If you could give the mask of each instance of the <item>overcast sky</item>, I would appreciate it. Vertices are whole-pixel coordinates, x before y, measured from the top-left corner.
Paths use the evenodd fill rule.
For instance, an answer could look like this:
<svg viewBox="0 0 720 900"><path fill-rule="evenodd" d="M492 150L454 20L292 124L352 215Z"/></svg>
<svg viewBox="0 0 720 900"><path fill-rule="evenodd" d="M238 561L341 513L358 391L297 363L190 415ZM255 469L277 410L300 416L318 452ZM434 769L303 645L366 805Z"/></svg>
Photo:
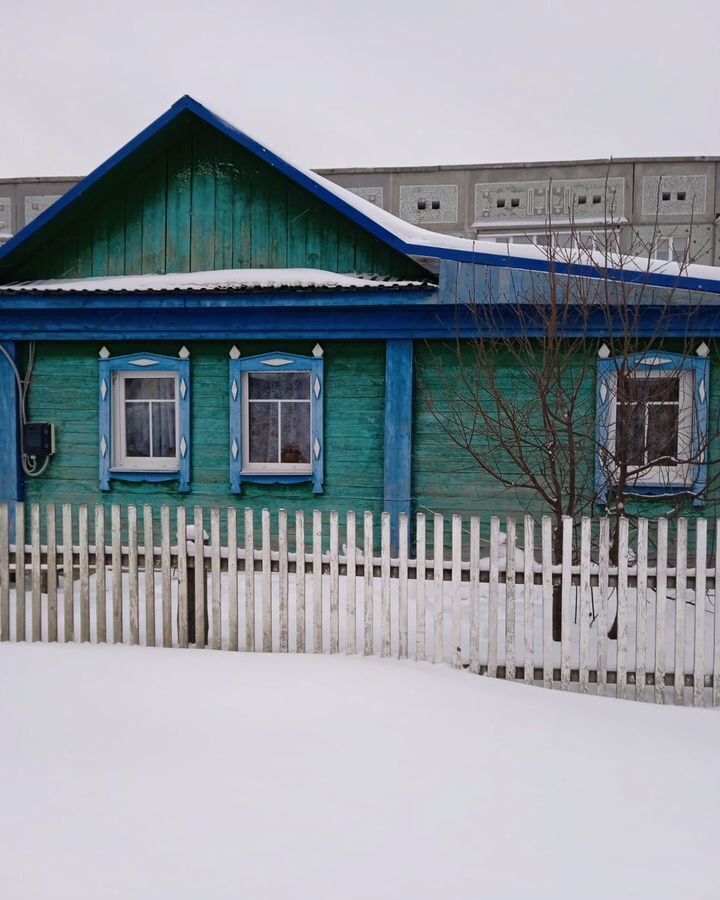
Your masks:
<svg viewBox="0 0 720 900"><path fill-rule="evenodd" d="M720 0L401 0L334 0L122 0L1 0L0 11L0 177L86 174L187 92L290 159L312 167L435 164L644 155L720 155Z"/></svg>

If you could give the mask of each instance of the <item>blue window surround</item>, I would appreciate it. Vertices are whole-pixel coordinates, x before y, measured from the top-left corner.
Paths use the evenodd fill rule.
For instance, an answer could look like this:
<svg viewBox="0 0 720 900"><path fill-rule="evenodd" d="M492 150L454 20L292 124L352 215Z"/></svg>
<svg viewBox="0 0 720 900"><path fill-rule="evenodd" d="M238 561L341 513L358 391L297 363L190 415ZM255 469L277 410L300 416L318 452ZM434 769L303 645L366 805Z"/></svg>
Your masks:
<svg viewBox="0 0 720 900"><path fill-rule="evenodd" d="M190 489L190 364L187 352L183 347L181 359L150 353L139 353L111 358L101 356L99 363L99 389L100 423L99 451L100 489L108 492L112 480L143 482L179 481L179 490L187 493ZM114 471L112 467L113 437L112 429L113 411L113 375L118 372L136 372L139 376L149 375L154 371L178 373L179 393L177 398L179 419L179 461L177 470L157 472Z"/></svg>
<svg viewBox="0 0 720 900"><path fill-rule="evenodd" d="M313 356L308 357L277 351L241 359L235 347L230 351L229 378L230 400L230 446L229 450L231 491L236 494L241 493L242 482L269 484L274 483L291 484L311 481L315 495L323 493L324 469L324 445L323 422L324 388L322 350L317 345ZM266 372L271 371L293 372L304 371L312 373L311 388L311 439L312 473L303 474L260 474L243 472L243 412L245 383L244 374L250 372Z"/></svg>
<svg viewBox="0 0 720 900"><path fill-rule="evenodd" d="M695 505L702 505L702 495L707 483L707 452L705 448L708 433L709 359L705 356L695 358L656 350L650 352L635 354L627 358L627 369L632 371L675 372L693 372L693 415L690 453L693 458L697 455L698 459L687 482L681 485L653 484L649 482L634 486L626 493L638 496L653 497L665 497L684 493L693 495ZM615 394L613 382L619 370L620 360L612 358L598 360L597 366L596 423L596 466L595 485L597 502L604 503L612 492L611 478L603 465L602 448L609 444Z"/></svg>

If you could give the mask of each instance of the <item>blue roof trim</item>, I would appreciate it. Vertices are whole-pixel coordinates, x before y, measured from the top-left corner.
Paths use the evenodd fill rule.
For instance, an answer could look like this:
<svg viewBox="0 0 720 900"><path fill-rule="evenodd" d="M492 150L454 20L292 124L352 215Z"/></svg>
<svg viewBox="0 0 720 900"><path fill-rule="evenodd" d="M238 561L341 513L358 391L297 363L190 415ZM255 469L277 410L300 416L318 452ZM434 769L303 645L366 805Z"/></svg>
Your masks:
<svg viewBox="0 0 720 900"><path fill-rule="evenodd" d="M295 167L186 94L177 101L165 112L0 248L0 263L59 214L82 196L114 168L186 111L190 112L282 173L358 225L404 255L436 259L445 259L504 268L508 267L546 272L552 265L548 261L522 258L407 243ZM643 283L654 286L715 293L720 293L720 282L689 277L610 269L600 275L595 267L552 261L553 268L559 273L592 278L603 277L632 284Z"/></svg>

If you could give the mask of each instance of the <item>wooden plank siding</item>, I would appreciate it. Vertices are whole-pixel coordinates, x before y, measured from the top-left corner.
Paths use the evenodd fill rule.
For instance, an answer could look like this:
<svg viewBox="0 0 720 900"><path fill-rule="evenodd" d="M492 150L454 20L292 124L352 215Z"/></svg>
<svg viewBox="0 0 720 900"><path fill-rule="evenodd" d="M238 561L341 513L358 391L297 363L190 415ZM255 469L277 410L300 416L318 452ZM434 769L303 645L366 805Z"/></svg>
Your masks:
<svg viewBox="0 0 720 900"><path fill-rule="evenodd" d="M325 493L313 496L310 482L292 485L246 483L240 496L231 495L229 471L229 398L227 390L228 351L233 341L189 343L192 385L192 478L190 494L179 494L177 482L149 484L114 481L110 493L98 490L98 356L99 342L38 343L32 388L29 397L31 420L55 422L57 451L45 475L26 481L27 502L60 503L68 500L89 505L110 503L151 505L157 521L164 503L175 509L179 504L211 506L246 505L292 511L312 508L381 512L383 489L385 342L325 342ZM282 342L282 348L267 343L234 341L245 356L279 349L309 356L313 344ZM148 342L110 345L112 353L152 352L176 357L179 344Z"/></svg>
<svg viewBox="0 0 720 900"><path fill-rule="evenodd" d="M2 274L2 281L50 278L185 272L228 268L309 267L341 272L423 278L428 274L414 262L363 230L263 161L202 122L190 116L179 118L94 186L31 240Z"/></svg>

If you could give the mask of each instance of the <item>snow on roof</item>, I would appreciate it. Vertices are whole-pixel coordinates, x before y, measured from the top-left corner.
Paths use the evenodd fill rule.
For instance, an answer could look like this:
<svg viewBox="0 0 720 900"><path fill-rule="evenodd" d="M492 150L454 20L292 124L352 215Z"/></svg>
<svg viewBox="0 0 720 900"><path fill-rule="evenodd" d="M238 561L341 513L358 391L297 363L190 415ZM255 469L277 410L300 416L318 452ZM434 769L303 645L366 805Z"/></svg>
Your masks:
<svg viewBox="0 0 720 900"><path fill-rule="evenodd" d="M55 293L74 292L119 292L214 291L299 290L368 290L418 288L426 286L427 282L359 277L316 269L296 268L292 269L236 269L194 272L190 273L156 274L68 279L58 279L21 282L0 286L0 292L4 293L49 291Z"/></svg>

